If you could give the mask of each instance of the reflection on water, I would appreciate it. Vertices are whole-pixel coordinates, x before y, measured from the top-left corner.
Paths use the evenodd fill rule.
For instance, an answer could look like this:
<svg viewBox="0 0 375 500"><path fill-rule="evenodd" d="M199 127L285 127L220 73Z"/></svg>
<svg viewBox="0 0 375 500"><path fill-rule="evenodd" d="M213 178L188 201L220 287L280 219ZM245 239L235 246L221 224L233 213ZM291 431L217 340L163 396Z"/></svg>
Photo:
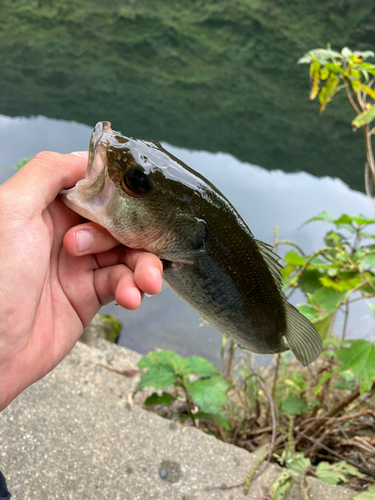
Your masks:
<svg viewBox="0 0 375 500"><path fill-rule="evenodd" d="M326 210L336 217L344 212L355 214L362 213L372 215L366 196L361 193L350 190L341 180L326 177L318 179L306 173L287 174L281 171L270 172L259 167L243 163L229 154L192 151L163 144L171 153L209 179L231 202L243 217L257 239L272 243L274 226L279 226L280 238L295 241L308 252L319 248L323 237L329 227L323 223L316 223L297 229L303 222L322 210ZM126 311L113 304L104 307L103 312L113 314L124 323L121 344L142 353L158 348L175 350L183 355L199 354L213 361L218 361L222 336L214 329L209 327L199 327L200 320L198 314L167 289L155 297L145 298L141 308L136 311ZM0 165L3 169L17 163L21 157L33 155L39 151L47 149L62 152L87 149L92 128L75 123L52 120L42 117L31 119L0 117L0 136L2 140ZM363 302L354 304L348 330L350 337L362 336L370 332L373 322L369 315L369 309ZM12 173L4 169L0 174L0 181L4 181ZM295 294L294 304L302 299ZM339 316L338 323L343 320Z"/></svg>
<svg viewBox="0 0 375 500"><path fill-rule="evenodd" d="M296 61L308 50L331 43L333 48L340 50L345 46L361 50L374 50L375 2L356 2L333 0L329 2L221 0L174 2L169 0L114 2L86 0L1 1L0 16L3 20L0 31L0 113L12 116L43 115L92 125L98 120L107 120L128 135L167 142L182 147L214 152L223 151L270 170L277 168L291 172L303 170L319 176L330 175L341 178L354 189L364 189L362 172L365 159L362 133L353 134L350 123L354 115L344 96L329 105L323 116L319 116L319 104L308 100L308 67L296 66Z"/></svg>

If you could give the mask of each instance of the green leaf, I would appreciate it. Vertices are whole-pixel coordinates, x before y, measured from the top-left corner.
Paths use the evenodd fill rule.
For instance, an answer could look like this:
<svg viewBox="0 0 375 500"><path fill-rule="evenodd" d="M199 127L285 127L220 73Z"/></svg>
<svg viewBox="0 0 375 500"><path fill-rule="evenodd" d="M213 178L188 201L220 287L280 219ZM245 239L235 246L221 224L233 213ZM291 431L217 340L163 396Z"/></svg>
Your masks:
<svg viewBox="0 0 375 500"><path fill-rule="evenodd" d="M228 398L226 394L231 385L229 382L221 378L209 378L211 379L196 380L198 381L186 385L188 393L193 399L201 410L206 413L220 413L223 405L227 402Z"/></svg>
<svg viewBox="0 0 375 500"><path fill-rule="evenodd" d="M352 121L352 125L358 128L370 123L375 119L375 105L369 109L357 115L355 119Z"/></svg>
<svg viewBox="0 0 375 500"><path fill-rule="evenodd" d="M296 306L299 312L305 316L305 317L311 321L318 317L318 313L315 309L310 306L306 304L297 304L297 306Z"/></svg>
<svg viewBox="0 0 375 500"><path fill-rule="evenodd" d="M345 390L350 390L350 391L354 390L355 384L355 378L353 372L349 370L348 370L341 373L340 376L335 383L334 388L334 389Z"/></svg>
<svg viewBox="0 0 375 500"><path fill-rule="evenodd" d="M315 59L319 60L324 63L327 59L336 58L340 58L342 57L340 53L332 50L330 49L313 49L308 52L305 56L309 55L311 59Z"/></svg>
<svg viewBox="0 0 375 500"><path fill-rule="evenodd" d="M311 55L308 53L303 56L297 61L297 64L309 64L311 61Z"/></svg>
<svg viewBox="0 0 375 500"><path fill-rule="evenodd" d="M283 269L280 270L281 274L284 279L289 277L292 272L293 272L295 268L296 267L290 264L286 264Z"/></svg>
<svg viewBox="0 0 375 500"><path fill-rule="evenodd" d="M349 464L344 461L341 461L331 465L327 462L320 462L317 467L316 472L317 477L321 480L327 484L331 485L335 485L341 482L346 483L350 477L347 476L365 477L363 473L362 475L356 468Z"/></svg>
<svg viewBox="0 0 375 500"><path fill-rule="evenodd" d="M366 59L370 57L374 57L374 52L370 50L366 51L355 51L355 54L362 58L362 59Z"/></svg>
<svg viewBox="0 0 375 500"><path fill-rule="evenodd" d="M290 287L296 287L298 282L298 277L294 275L294 276L289 277L282 280L283 286L283 290L285 290Z"/></svg>
<svg viewBox="0 0 375 500"><path fill-rule="evenodd" d="M331 465L327 462L320 462L317 467L316 472L317 477L322 481L327 484L332 485L336 485L341 481L345 483L347 480L346 475L341 472L335 473L332 469Z"/></svg>
<svg viewBox="0 0 375 500"><path fill-rule="evenodd" d="M140 369L159 367L171 372L181 374L188 364L188 360L180 356L174 352L165 350L167 351L163 351L151 352L146 355L139 361L138 366Z"/></svg>
<svg viewBox="0 0 375 500"><path fill-rule="evenodd" d="M346 348L340 349L336 351L336 355L342 364L341 371L352 370L359 382L361 394L371 389L372 383L375 379L375 346L372 342L364 340L351 341L351 346Z"/></svg>
<svg viewBox="0 0 375 500"><path fill-rule="evenodd" d="M308 294L309 299L312 305L319 308L324 311L325 314L330 314L337 310L341 304L345 300L346 294L344 293L338 293L331 288L320 288L312 294Z"/></svg>
<svg viewBox="0 0 375 500"><path fill-rule="evenodd" d="M334 220L334 224L338 225L345 224L351 224L353 220L353 218L347 214L342 214L339 218Z"/></svg>
<svg viewBox="0 0 375 500"><path fill-rule="evenodd" d="M341 273L333 279L328 276L325 276L320 279L321 284L326 287L331 288L339 292L345 292L351 290L361 283L363 282L361 276L357 274L351 277L347 278L346 279L345 274L353 275L355 273Z"/></svg>
<svg viewBox="0 0 375 500"><path fill-rule="evenodd" d="M344 47L341 52L342 56L347 58L349 56L353 54L351 50L347 47Z"/></svg>
<svg viewBox="0 0 375 500"><path fill-rule="evenodd" d="M310 269L311 265L308 270L303 273L299 280L299 287L303 292L308 293L313 293L317 290L323 288L319 280L322 274L319 270L315 269Z"/></svg>
<svg viewBox="0 0 375 500"><path fill-rule="evenodd" d="M219 423L225 430L229 430L231 426L228 420L224 415L216 413L197 412L194 416L195 418L200 419L210 419L215 421Z"/></svg>
<svg viewBox="0 0 375 500"><path fill-rule="evenodd" d="M342 68L341 63L336 64L334 63L326 63L325 67L331 72L336 73L340 73L342 72Z"/></svg>
<svg viewBox="0 0 375 500"><path fill-rule="evenodd" d="M324 371L316 386L314 393L316 396L320 394L323 386L333 375L333 373L325 371Z"/></svg>
<svg viewBox="0 0 375 500"><path fill-rule="evenodd" d="M291 250L285 255L284 260L289 263L294 265L303 266L306 262L307 261L294 250Z"/></svg>
<svg viewBox="0 0 375 500"><path fill-rule="evenodd" d="M355 500L375 500L375 484L371 484L373 485L368 485L368 488L366 492L363 492L357 495L352 499Z"/></svg>
<svg viewBox="0 0 375 500"><path fill-rule="evenodd" d="M326 211L323 211L303 223L301 227L311 222L316 221L333 222L334 220L332 216Z"/></svg>
<svg viewBox="0 0 375 500"><path fill-rule="evenodd" d="M311 462L309 458L304 457L304 453L300 452L295 452L290 455L290 457L285 459L284 462L285 462L285 466L290 470L291 470L297 474L301 474L306 468L307 467L311 466Z"/></svg>
<svg viewBox="0 0 375 500"><path fill-rule="evenodd" d="M292 478L288 472L284 471L279 476L276 481L272 485L268 495L271 500L284 500L292 484Z"/></svg>
<svg viewBox="0 0 375 500"><path fill-rule="evenodd" d="M314 319L313 322L316 329L321 337L322 341L324 341L329 333L333 318L335 313L331 313L322 317L321 315L319 320L319 317Z"/></svg>
<svg viewBox="0 0 375 500"><path fill-rule="evenodd" d="M309 72L310 78L310 100L313 100L317 96L319 91L320 75L320 64L317 60L313 60L310 64L310 68Z"/></svg>
<svg viewBox="0 0 375 500"><path fill-rule="evenodd" d="M355 221L358 225L369 224L375 224L375 219L368 217L362 214L358 215L360 216L354 217L353 215L352 220Z"/></svg>
<svg viewBox="0 0 375 500"><path fill-rule="evenodd" d="M160 397L157 393L154 393L146 399L145 404L146 406L157 405L164 405L169 406L175 399L171 394L164 392L163 393Z"/></svg>
<svg viewBox="0 0 375 500"><path fill-rule="evenodd" d="M298 397L296 396L290 396L288 397L282 401L280 411L285 414L299 415L306 411L307 407L306 403Z"/></svg>
<svg viewBox="0 0 375 500"><path fill-rule="evenodd" d="M323 81L327 80L330 74L329 69L328 71L327 67L322 67L320 71L320 80Z"/></svg>
<svg viewBox="0 0 375 500"><path fill-rule="evenodd" d="M214 375L220 375L220 371L211 363L205 359L197 356L193 356L188 359L188 364L184 371L184 375L194 373L202 377L208 377Z"/></svg>
<svg viewBox="0 0 375 500"><path fill-rule="evenodd" d="M368 265L372 268L374 268L375 270L375 254L368 254L364 256L361 261L361 264Z"/></svg>
<svg viewBox="0 0 375 500"><path fill-rule="evenodd" d="M320 109L320 114L324 112L325 109L328 104L333 98L338 91L338 85L340 80L333 72L329 77L325 85L321 89L319 93L319 101L321 106Z"/></svg>
<svg viewBox="0 0 375 500"><path fill-rule="evenodd" d="M146 372L142 374L140 381L137 387L137 391L146 387L152 387L158 389L165 389L175 384L178 377L174 373L160 369L154 368L149 368Z"/></svg>

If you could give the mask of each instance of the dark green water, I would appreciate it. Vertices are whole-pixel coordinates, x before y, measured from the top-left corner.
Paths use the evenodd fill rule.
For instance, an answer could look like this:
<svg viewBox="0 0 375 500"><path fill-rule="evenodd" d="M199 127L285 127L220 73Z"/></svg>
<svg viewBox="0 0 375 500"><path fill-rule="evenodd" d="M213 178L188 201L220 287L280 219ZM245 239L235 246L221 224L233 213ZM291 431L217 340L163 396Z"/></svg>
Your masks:
<svg viewBox="0 0 375 500"><path fill-rule="evenodd" d="M165 0L114 0L110 2L95 0L0 0L0 113L10 116L44 115L48 117L75 121L93 126L97 120L110 120L114 127L129 135L166 141L171 144L191 149L228 152L240 159L271 170L278 168L288 172L303 170L318 176L327 175L340 177L354 189L363 190L363 170L364 160L362 135L353 133L349 124L353 116L344 99L330 105L326 113L320 117L317 103L308 101L307 66L298 67L295 62L305 51L330 42L337 50L346 45L360 49L375 49L375 5L373 1L334 0L310 2L295 0L192 0L188 2Z"/></svg>

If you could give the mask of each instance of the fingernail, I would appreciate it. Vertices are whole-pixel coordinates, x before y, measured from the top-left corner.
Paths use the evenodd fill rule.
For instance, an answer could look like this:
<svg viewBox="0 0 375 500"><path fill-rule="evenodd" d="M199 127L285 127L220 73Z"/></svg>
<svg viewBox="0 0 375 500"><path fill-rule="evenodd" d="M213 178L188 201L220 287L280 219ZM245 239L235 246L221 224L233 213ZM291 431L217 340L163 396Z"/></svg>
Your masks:
<svg viewBox="0 0 375 500"><path fill-rule="evenodd" d="M81 230L76 233L76 244L78 253L84 253L88 251L92 245L93 241L93 236L91 232L85 230Z"/></svg>
<svg viewBox="0 0 375 500"><path fill-rule="evenodd" d="M80 157L86 157L88 156L88 152L86 151L77 151L69 153Z"/></svg>

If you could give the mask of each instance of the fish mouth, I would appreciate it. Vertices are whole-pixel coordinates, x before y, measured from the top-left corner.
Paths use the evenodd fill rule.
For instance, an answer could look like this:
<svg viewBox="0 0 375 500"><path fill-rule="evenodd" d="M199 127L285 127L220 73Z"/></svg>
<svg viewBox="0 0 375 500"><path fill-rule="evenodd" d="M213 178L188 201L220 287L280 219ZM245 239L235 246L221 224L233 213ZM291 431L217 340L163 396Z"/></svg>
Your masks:
<svg viewBox="0 0 375 500"><path fill-rule="evenodd" d="M111 123L107 121L103 121L97 123L92 133L90 141L88 163L85 178L79 181L73 188L60 191L60 195L66 205L87 219L99 222L95 214L98 209L102 209L104 205L108 202L108 189L113 190L113 184L108 175L106 151L111 138L115 134L111 127Z"/></svg>
<svg viewBox="0 0 375 500"><path fill-rule="evenodd" d="M106 169L106 150L110 139L114 134L114 133L111 127L111 123L107 121L103 121L97 123L92 133L90 141L88 165L85 178L86 184L94 184L97 179Z"/></svg>

